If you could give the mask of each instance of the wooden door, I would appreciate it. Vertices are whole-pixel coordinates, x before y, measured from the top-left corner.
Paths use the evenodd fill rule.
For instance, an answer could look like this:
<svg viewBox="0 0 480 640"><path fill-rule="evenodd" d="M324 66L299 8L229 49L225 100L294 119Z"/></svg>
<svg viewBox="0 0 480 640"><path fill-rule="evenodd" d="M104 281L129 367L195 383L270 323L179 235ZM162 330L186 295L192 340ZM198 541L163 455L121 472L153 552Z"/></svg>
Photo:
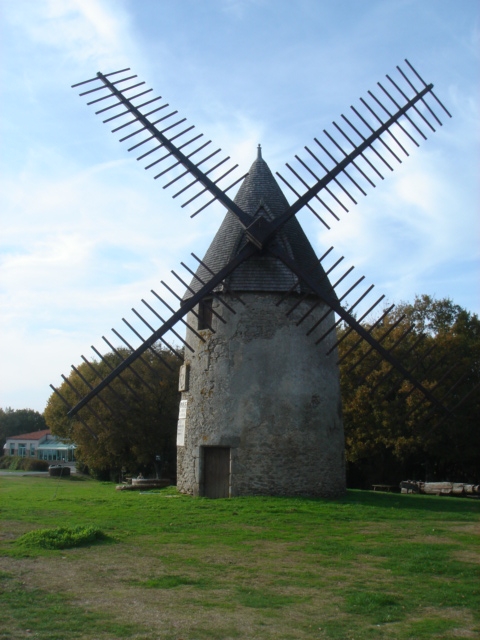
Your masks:
<svg viewBox="0 0 480 640"><path fill-rule="evenodd" d="M203 471L204 481L203 486L204 490L203 493L205 497L214 498L229 498L230 464L230 448L224 447L203 447Z"/></svg>

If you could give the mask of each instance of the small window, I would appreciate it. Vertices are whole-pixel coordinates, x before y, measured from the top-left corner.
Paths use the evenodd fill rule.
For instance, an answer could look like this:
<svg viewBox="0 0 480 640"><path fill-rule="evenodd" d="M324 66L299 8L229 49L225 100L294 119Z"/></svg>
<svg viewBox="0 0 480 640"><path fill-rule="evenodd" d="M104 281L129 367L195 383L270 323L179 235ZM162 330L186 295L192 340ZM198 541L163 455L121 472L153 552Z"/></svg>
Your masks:
<svg viewBox="0 0 480 640"><path fill-rule="evenodd" d="M26 455L26 445L24 444L19 444L18 447L18 456L23 457L27 456Z"/></svg>
<svg viewBox="0 0 480 640"><path fill-rule="evenodd" d="M213 298L206 298L199 303L198 326L198 330L210 329L212 325L212 318L213 314L212 310Z"/></svg>

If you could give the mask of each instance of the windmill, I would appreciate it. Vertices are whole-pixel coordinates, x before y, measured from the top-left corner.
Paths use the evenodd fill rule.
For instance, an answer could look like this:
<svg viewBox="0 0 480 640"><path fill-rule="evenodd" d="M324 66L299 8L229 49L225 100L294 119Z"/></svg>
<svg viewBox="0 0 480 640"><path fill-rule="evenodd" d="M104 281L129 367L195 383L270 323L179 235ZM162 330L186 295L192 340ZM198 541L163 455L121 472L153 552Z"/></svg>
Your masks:
<svg viewBox="0 0 480 640"><path fill-rule="evenodd" d="M65 377L79 399L74 407L52 386L65 403L68 415L82 421L84 411L95 415L94 397L105 404L109 386L160 340L183 361L178 389L182 392L177 432L178 486L183 492L218 497L256 493L333 496L344 492L344 442L340 403L336 327L341 322L362 341L390 367L387 376L396 371L433 414L448 415L452 410L434 389L427 387L396 356L402 337L389 349L371 331L389 314L391 306L368 330L363 322L385 297L367 303L374 285L362 291L353 304L345 300L363 282L363 276L343 290L353 268L337 277L341 258L328 267L332 247L318 259L295 216L306 207L325 228L338 221L355 201L407 156L409 143L415 146L441 123L437 111L450 114L407 59L403 67L363 98L334 127L334 135L327 130L287 166L289 178L276 174L296 197L290 205L259 151L249 173L236 178L237 166L213 147L182 118L125 68L75 84L106 123L114 123L113 133L121 132L119 137L156 178L165 180L164 188L174 188L173 198L182 198L181 207L193 207L192 218L218 201L228 212L204 259L193 254L194 266L181 263L187 275L173 274L182 287L182 295L162 280L162 284L178 303L176 308L153 290L154 304L142 299L147 311L133 310L136 320L150 331L147 338L130 322L123 320L140 345L135 347L117 331L113 332L130 349L126 358L105 339L118 356L119 364L84 395ZM184 356L166 340L172 333L184 346ZM241 182L240 189L233 200L228 193ZM168 309L166 320L155 304ZM185 338L177 325L186 325Z"/></svg>

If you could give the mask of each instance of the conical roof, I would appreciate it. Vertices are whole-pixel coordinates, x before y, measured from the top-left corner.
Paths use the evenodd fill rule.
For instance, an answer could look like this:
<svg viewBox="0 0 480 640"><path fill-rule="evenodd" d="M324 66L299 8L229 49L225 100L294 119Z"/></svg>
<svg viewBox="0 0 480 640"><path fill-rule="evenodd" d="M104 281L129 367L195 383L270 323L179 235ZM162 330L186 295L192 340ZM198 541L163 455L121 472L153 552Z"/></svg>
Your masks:
<svg viewBox="0 0 480 640"><path fill-rule="evenodd" d="M258 156L252 165L237 194L233 201L252 219L260 215L270 220L283 214L290 206L263 157L259 146ZM226 285L230 291L273 292L288 292L297 281L297 277L279 260L267 254L255 256L243 263L227 278ZM333 292L323 269L318 262L314 250L295 216L285 224L277 233L273 242L277 244L321 285L325 291ZM215 273L227 265L248 242L244 229L234 214L228 211L220 227L202 261ZM196 274L205 284L211 277L211 273L200 264ZM196 293L202 286L198 279L193 279L189 287ZM305 293L311 291L301 283L294 289L298 293ZM193 294L188 290L183 299L188 298ZM221 291L224 286L219 286L215 291Z"/></svg>

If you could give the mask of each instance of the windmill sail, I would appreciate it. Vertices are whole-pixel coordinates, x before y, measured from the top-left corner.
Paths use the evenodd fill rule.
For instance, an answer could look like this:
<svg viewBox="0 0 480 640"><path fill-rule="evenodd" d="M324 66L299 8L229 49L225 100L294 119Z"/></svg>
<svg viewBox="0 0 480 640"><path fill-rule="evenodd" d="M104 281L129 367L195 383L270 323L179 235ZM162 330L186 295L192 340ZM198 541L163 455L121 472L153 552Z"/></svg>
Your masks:
<svg viewBox="0 0 480 640"><path fill-rule="evenodd" d="M171 172L169 179L163 186L164 190L174 185L177 190L173 194L173 198L188 196L181 206L184 207L208 193L214 196L195 210L192 217L217 200L229 208L235 209L235 205L226 193L242 180L244 175L222 188L218 185L239 166L226 164L230 160L228 156L218 159L221 148L214 151L208 148L212 141L202 141L203 134L192 135L193 125L179 131L178 127L186 122L186 118L178 118L178 111L169 109L168 102L152 108L153 104L161 100L161 96L144 100L144 96L153 89L143 90L133 95L129 92L146 83L140 82L124 87L123 83L138 77L132 74L112 81L110 76L127 73L130 68L104 75L99 72L95 78L72 85L73 88L93 82L93 87L78 94L82 96L100 92L99 97L89 101L88 105L97 104L106 100L107 105L96 111L96 115L115 110L102 122L109 123L119 118L121 123L112 129L112 133L121 132L120 142L135 141L134 145L128 148L129 153L141 148L142 153L137 157L137 161L146 160L145 170L154 169L154 179L159 179ZM240 218L243 214L238 210L236 213ZM159 168L163 169L156 173Z"/></svg>
<svg viewBox="0 0 480 640"><path fill-rule="evenodd" d="M225 185L226 180L237 168L227 156L218 162L220 149L209 152L210 141L202 142L203 134L193 135L194 126L185 126L186 121L158 97L146 96L153 90L144 88L127 69L107 74L98 73L95 77L72 86L82 86L81 96L88 96L88 104L99 106L96 114L106 116L104 123L116 122L112 132L120 132L122 142L134 143L127 151L142 151L136 160L146 161L145 170L154 169L154 179L165 178L164 188L175 187L174 198L182 197L182 207L195 203L194 216L217 200L226 207L228 224L237 226L242 236L241 243L222 264L196 258L200 266L196 270L181 264L193 278L189 286L177 273L173 274L187 289L187 295L179 295L168 284L161 282L178 301L176 310L154 291L153 295L169 310L168 319L164 319L151 303L142 302L161 324L157 329L134 308L134 313L150 331L148 339L124 319L124 322L142 344L135 348L115 330L115 334L129 347L130 353L114 369L70 409L67 415L74 416L126 369L133 366L143 354L171 331L191 350L176 327L207 296L215 296L221 300L231 281L249 269L258 259L269 259L290 283L290 290L307 297L313 293L326 304L330 313L334 313L364 340L435 407L448 413L448 409L396 357L392 350L385 349L360 322L383 298L378 299L358 321L353 314L355 307L369 295L373 286L364 291L355 303L345 309L342 299L362 282L362 277L343 294L337 294L335 287L343 281L347 282L352 268L332 287L318 279L319 268L322 273L324 268L311 257L306 263L295 259L282 238L292 224L298 225L295 215L306 206L328 228L325 212L336 221L362 195L406 156L410 145L419 146L419 139L426 139L426 130L432 133L441 122L436 112L440 109L451 116L433 92L433 85L426 83L406 60L406 71L397 66L398 78L387 76L388 86L378 83L378 90L352 107L349 116L342 115L342 127L334 122L335 135L324 130L322 139L315 138L314 148L306 147L304 157L295 156L295 164L286 164L294 179L277 174L296 196L295 202L289 206L286 200L280 215L271 216L266 206L247 212L241 198L230 199L227 193L244 178L245 174ZM326 337L318 334L315 338L317 345Z"/></svg>

